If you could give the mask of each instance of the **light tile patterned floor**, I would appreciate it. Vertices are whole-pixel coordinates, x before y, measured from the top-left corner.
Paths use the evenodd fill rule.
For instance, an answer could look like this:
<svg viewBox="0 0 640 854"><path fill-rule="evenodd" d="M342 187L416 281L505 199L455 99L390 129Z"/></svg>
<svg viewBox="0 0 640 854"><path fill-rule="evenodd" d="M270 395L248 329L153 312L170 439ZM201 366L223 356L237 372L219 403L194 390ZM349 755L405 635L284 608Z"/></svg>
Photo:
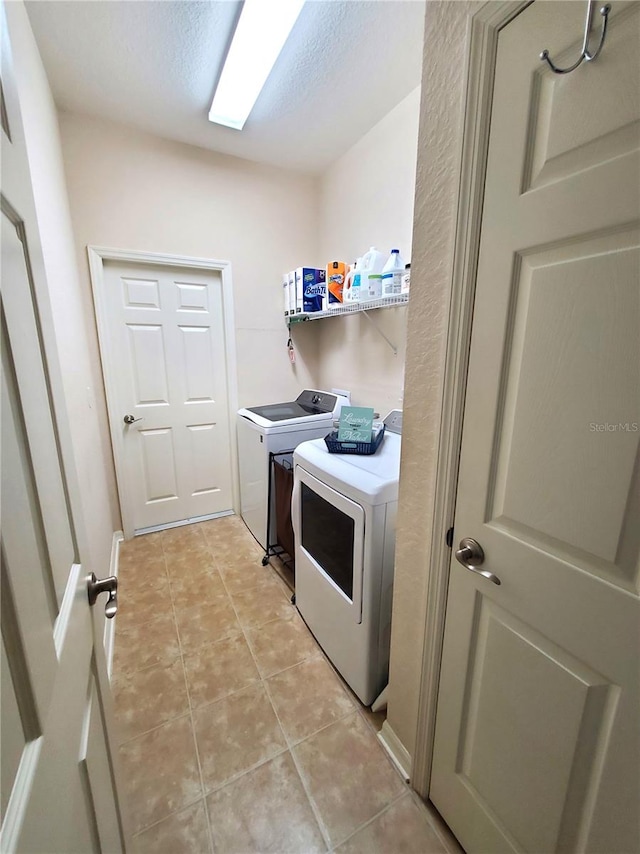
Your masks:
<svg viewBox="0 0 640 854"><path fill-rule="evenodd" d="M122 545L119 566L120 582L113 683L122 768L136 851L173 854L218 854L338 852L342 854L442 854L453 849L442 828L397 773L375 737L382 720L361 706L331 667L290 602L290 591L270 567L261 567L261 551L239 518L231 516L139 537Z"/></svg>

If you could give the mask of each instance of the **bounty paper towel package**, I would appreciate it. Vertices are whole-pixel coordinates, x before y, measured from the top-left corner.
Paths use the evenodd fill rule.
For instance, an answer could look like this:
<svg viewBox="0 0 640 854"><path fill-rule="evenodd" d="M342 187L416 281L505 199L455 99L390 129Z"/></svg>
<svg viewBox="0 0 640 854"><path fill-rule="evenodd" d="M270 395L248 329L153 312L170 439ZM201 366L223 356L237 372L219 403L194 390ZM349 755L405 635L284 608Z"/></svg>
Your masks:
<svg viewBox="0 0 640 854"><path fill-rule="evenodd" d="M296 307L301 304L303 312L310 313L322 310L322 306L326 291L326 271L323 269L301 267L296 270Z"/></svg>

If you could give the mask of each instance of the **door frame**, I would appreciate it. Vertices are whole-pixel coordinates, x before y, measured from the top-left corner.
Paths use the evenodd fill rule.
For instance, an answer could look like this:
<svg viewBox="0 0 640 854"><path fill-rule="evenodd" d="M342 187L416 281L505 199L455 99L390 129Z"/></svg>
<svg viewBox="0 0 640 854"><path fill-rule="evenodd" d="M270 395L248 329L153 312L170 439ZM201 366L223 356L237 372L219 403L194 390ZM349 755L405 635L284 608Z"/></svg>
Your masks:
<svg viewBox="0 0 640 854"><path fill-rule="evenodd" d="M499 32L534 0L504 0L486 3L472 17L466 74L465 117L462 138L460 178L458 193L453 265L436 467L430 555L422 633L423 639L415 747L411 771L411 786L426 800L429 796L439 683L451 556L451 549L445 542L446 532L454 523L461 444L478 259L479 255L493 92Z"/></svg>
<svg viewBox="0 0 640 854"><path fill-rule="evenodd" d="M21 243L29 246L28 274L35 329L35 343L42 366L62 484L71 530L74 558L52 633L53 647L59 658L69 629L74 596L82 596L91 570L101 577L104 567L92 564L90 538L75 449L68 395L65 389L53 304L55 300L55 269L43 252L39 212L35 197L21 101L22 92L14 49L14 36L20 22L4 3L0 3L0 34L2 69L1 137L4 133L10 143L23 147L24 157L19 158L20 168L2 176L3 184L0 202L3 212L16 230ZM27 736L26 732L34 730L35 698L31 695L27 670L33 663L28 656L30 641L21 635L16 607L33 601L34 591L25 587L18 603L7 591L2 598L3 620L7 620L8 642L14 644L14 656L17 669L16 690L26 715L23 723L28 743L16 773L12 795L6 810L0 834L0 850L11 851L16 849L44 738ZM92 614L91 619L94 636L94 676L99 708L93 708L93 714L102 714L109 775L114 790L118 829L124 847L131 838L128 818L118 795L123 791L114 734L114 717L109 674L105 657L108 630L101 632L99 620ZM27 427L23 419L22 428L27 446L27 455L35 484ZM9 199L23 199L20 211L15 210ZM23 391L15 376L21 413ZM79 756L78 761L87 772L86 756ZM19 192L20 184L28 185L28 192ZM10 126L8 112L14 116ZM85 775L85 791L89 780Z"/></svg>
<svg viewBox="0 0 640 854"><path fill-rule="evenodd" d="M235 513L239 511L239 492L235 419L238 403L235 330L231 262L224 260L130 250L88 245L87 249L107 406L109 426L124 535L127 540L134 535L133 518L133 507L126 493L126 480L124 466L124 452L122 435L115 427L117 394L115 379L110 373L113 362L112 347L108 330L104 264L108 261L120 261L162 266L174 266L217 271L221 274L222 286L229 429L232 476L232 502Z"/></svg>

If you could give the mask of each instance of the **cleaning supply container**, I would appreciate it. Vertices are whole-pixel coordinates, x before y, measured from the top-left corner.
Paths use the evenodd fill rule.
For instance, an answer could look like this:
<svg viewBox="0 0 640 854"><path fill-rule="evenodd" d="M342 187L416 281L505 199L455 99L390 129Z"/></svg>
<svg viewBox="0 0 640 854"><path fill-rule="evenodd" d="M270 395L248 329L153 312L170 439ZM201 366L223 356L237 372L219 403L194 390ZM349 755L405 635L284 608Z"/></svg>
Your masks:
<svg viewBox="0 0 640 854"><path fill-rule="evenodd" d="M326 272L326 308L329 309L342 305L343 301L343 293L347 269L345 262L339 261L332 261L327 265Z"/></svg>
<svg viewBox="0 0 640 854"><path fill-rule="evenodd" d="M362 257L361 269L371 274L378 274L383 271L384 261L384 255L372 246Z"/></svg>
<svg viewBox="0 0 640 854"><path fill-rule="evenodd" d="M343 292L343 302L346 303L356 302L360 300L362 279L363 272L361 268L363 258L358 258L345 277Z"/></svg>
<svg viewBox="0 0 640 854"><path fill-rule="evenodd" d="M378 273L374 274L369 274L368 279L368 299L379 299L382 295L382 275Z"/></svg>
<svg viewBox="0 0 640 854"><path fill-rule="evenodd" d="M382 293L383 297L399 296L402 291L402 286L405 270L405 266L398 249L392 249L389 258L385 264L382 271Z"/></svg>

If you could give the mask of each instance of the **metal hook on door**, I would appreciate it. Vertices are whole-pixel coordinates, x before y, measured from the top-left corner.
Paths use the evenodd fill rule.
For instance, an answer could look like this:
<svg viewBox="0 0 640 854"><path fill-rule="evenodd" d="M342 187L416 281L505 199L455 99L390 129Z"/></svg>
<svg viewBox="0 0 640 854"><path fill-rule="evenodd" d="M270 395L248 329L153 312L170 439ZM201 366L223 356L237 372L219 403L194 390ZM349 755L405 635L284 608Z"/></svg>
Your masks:
<svg viewBox="0 0 640 854"><path fill-rule="evenodd" d="M588 0L588 5L582 49L580 56L574 64L568 67L563 69L556 66L549 57L549 53L547 49L543 50L540 55L540 59L546 62L555 74L566 74L575 70L584 60L588 61L592 61L596 59L600 53L604 43L607 31L608 17L611 7L608 3L599 10L603 20L600 41L596 50L591 54L589 50L589 45L593 11L595 0Z"/></svg>

